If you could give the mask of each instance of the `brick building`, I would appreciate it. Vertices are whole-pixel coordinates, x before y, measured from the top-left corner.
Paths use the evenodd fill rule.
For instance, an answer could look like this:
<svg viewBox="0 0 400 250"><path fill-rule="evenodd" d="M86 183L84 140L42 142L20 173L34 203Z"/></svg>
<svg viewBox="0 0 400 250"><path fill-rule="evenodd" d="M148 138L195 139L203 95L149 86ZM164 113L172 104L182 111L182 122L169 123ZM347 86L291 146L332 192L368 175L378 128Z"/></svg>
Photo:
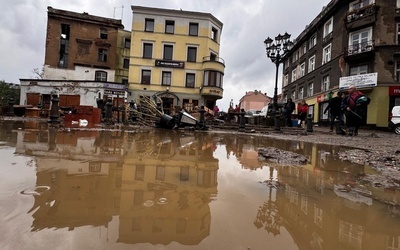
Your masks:
<svg viewBox="0 0 400 250"><path fill-rule="evenodd" d="M69 11L56 9L49 6L44 64L43 79L20 79L21 85L21 95L20 104L35 105L40 105L45 108L50 106L51 93L55 91L60 97L60 107L68 107L82 105L96 106L96 99L121 99L126 98L126 92L127 70L123 70L125 55L130 53L124 45L126 36L129 40L130 33L121 32L124 27L121 20L94 16L87 13L77 13ZM114 103L122 103L122 100L114 100ZM126 83L122 84L124 78Z"/></svg>
<svg viewBox="0 0 400 250"><path fill-rule="evenodd" d="M315 123L327 121L328 115L323 112L330 99L339 89L345 90L351 85L355 85L372 99L371 103L368 108L367 125L381 127L387 127L389 113L392 106L400 104L400 78L400 2L381 0L346 1L332 0L295 40L294 45L283 64L283 100L291 98L297 102L304 98L310 106L309 113L313 115Z"/></svg>

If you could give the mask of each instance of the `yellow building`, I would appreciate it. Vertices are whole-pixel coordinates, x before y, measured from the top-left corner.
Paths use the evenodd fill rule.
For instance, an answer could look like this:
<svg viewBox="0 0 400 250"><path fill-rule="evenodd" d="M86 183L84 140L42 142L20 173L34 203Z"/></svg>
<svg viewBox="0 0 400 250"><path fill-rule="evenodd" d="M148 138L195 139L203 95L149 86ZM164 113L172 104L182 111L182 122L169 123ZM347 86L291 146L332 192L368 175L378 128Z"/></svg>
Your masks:
<svg viewBox="0 0 400 250"><path fill-rule="evenodd" d="M121 83L128 84L129 68L130 49L131 45L131 33L130 31L122 30L118 30L117 47L117 58L116 67L115 78L115 82Z"/></svg>
<svg viewBox="0 0 400 250"><path fill-rule="evenodd" d="M166 114L172 114L175 108L181 107L190 110L197 106L204 106L213 109L217 100L223 98L223 78L225 66L223 59L219 57L221 33L223 24L216 18L212 14L188 11L155 8L136 6L131 6L133 16L132 23L129 75L129 89L131 93L130 100L140 103L140 98L144 96L161 98L163 102L163 109Z"/></svg>

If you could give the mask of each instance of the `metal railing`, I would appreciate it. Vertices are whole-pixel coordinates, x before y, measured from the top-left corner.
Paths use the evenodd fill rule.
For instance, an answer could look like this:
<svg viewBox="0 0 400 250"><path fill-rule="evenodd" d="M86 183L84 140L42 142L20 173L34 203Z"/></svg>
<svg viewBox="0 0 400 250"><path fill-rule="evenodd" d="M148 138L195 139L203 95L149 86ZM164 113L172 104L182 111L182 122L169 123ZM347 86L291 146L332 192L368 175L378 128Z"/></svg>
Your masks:
<svg viewBox="0 0 400 250"><path fill-rule="evenodd" d="M374 42L373 40L369 40L371 41L364 42L357 44L355 44L348 46L346 55L353 55L362 53L372 51L374 48Z"/></svg>

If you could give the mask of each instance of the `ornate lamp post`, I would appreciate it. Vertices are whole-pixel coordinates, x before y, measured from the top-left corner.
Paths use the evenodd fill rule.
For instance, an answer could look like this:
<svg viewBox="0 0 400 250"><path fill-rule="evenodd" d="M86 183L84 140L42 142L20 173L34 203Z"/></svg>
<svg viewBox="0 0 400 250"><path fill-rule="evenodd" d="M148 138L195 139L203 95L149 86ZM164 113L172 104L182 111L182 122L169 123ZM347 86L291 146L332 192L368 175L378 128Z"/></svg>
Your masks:
<svg viewBox="0 0 400 250"><path fill-rule="evenodd" d="M279 34L275 39L275 43L269 36L264 42L266 47L266 51L267 57L271 59L271 60L276 66L276 74L274 94L273 101L273 114L275 118L275 130L280 131L280 115L278 111L278 97L277 93L278 77L278 71L280 63L282 63L285 57L292 47L293 43L289 40L291 35L286 32L284 35Z"/></svg>

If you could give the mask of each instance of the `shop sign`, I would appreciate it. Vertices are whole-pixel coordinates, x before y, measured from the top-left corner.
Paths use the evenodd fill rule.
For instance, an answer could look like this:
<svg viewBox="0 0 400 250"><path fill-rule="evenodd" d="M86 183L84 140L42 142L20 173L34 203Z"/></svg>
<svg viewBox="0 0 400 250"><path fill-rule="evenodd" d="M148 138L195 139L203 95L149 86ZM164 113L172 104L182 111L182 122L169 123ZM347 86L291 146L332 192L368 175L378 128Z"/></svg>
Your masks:
<svg viewBox="0 0 400 250"><path fill-rule="evenodd" d="M377 86L377 77L378 73L370 73L368 74L364 74L342 77L339 80L339 89L348 89L350 85L351 86L355 86L358 88L373 87Z"/></svg>
<svg viewBox="0 0 400 250"><path fill-rule="evenodd" d="M113 89L121 90L125 90L125 85L123 84L106 83L104 83L104 84L104 88Z"/></svg>
<svg viewBox="0 0 400 250"><path fill-rule="evenodd" d="M155 66L159 67L163 67L178 68L184 68L184 62L176 61L170 61L156 60L155 62Z"/></svg>
<svg viewBox="0 0 400 250"><path fill-rule="evenodd" d="M210 89L209 92L211 94L218 94L218 95L221 93L219 92L221 91L217 90Z"/></svg>
<svg viewBox="0 0 400 250"><path fill-rule="evenodd" d="M317 103L323 102L327 101L331 99L331 94L329 93L325 94L324 94L317 96Z"/></svg>
<svg viewBox="0 0 400 250"><path fill-rule="evenodd" d="M400 86L390 86L389 89L389 96L400 96Z"/></svg>
<svg viewBox="0 0 400 250"><path fill-rule="evenodd" d="M104 89L104 94L109 95L120 95L124 96L125 95L125 91L119 91L107 89L105 91Z"/></svg>

